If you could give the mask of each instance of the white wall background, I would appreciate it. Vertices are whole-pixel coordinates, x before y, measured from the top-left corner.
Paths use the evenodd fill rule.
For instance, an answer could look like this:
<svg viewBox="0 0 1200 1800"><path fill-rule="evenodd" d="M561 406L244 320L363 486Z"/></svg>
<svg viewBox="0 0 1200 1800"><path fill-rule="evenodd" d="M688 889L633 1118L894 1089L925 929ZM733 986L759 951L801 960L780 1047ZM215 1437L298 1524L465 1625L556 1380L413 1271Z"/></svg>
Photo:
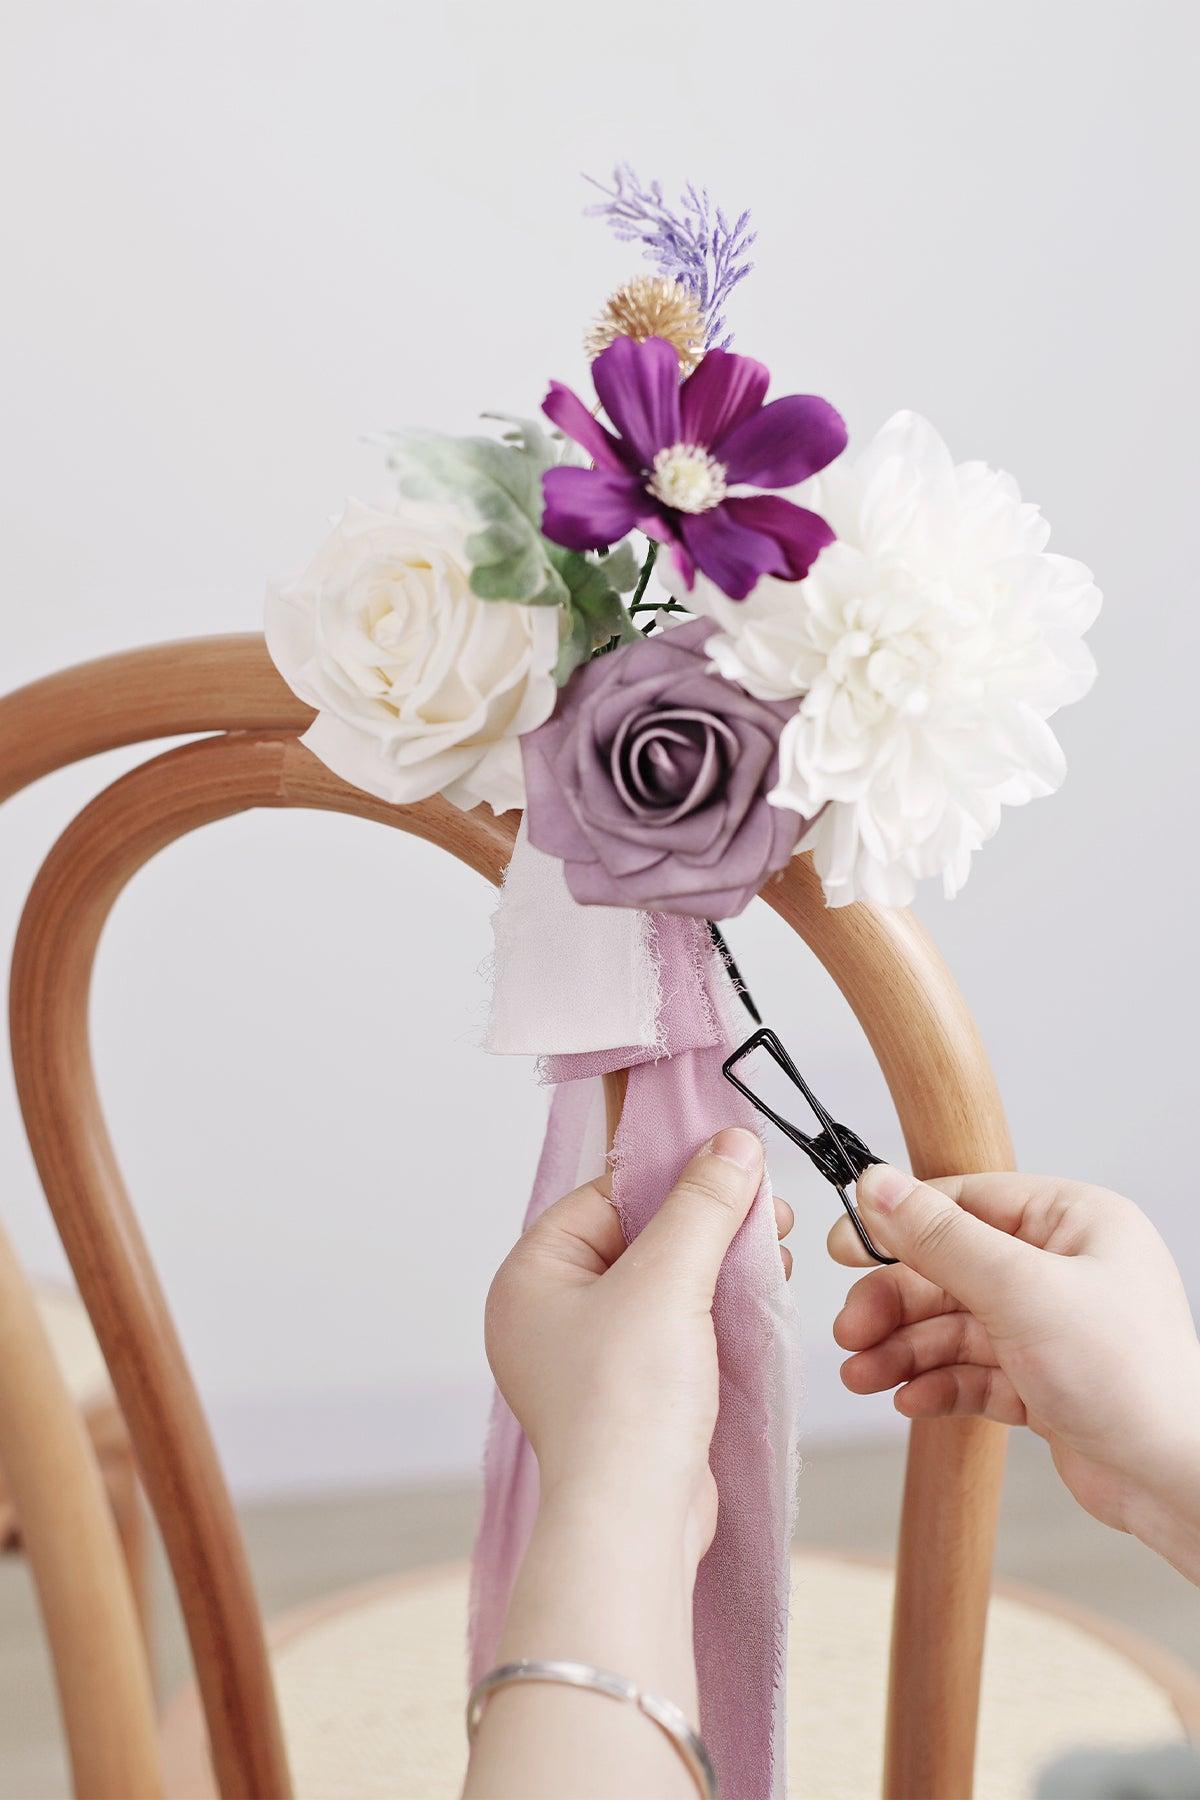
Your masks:
<svg viewBox="0 0 1200 1800"><path fill-rule="evenodd" d="M1196 491L1195 10L1168 4L853 0L848 4L388 4L8 4L0 76L3 205L0 673L5 687L113 648L258 625L264 581L303 563L345 494L381 491L380 463L362 434L409 421L465 429L482 408L532 411L550 375L583 380L580 328L632 262L582 210L580 175L626 157L672 186L691 176L757 214L759 269L732 307L739 344L770 363L779 389L827 392L861 437L902 404L928 412L959 454L1010 467L1054 523L1054 546L1093 565L1108 601L1093 640L1103 673L1095 695L1060 721L1073 771L1061 796L1010 816L956 904L920 903L975 1007L999 1071L1024 1165L1085 1175L1130 1191L1162 1225L1200 1297L1200 1232L1190 1152L1195 1106ZM94 1033L119 1150L235 1476L242 1488L374 1479L471 1467L485 1386L478 1319L488 1278L514 1233L536 1153L543 1103L527 1068L479 1053L490 894L424 846L343 819L259 815L214 828L160 858L121 901L100 954ZM752 983L827 1102L882 1151L901 1152L886 1096L846 1008L763 906L730 932ZM780 1184L797 1205L796 1275L810 1348L812 1432L874 1430L891 1412L841 1393L827 1331L844 1279L823 1264L828 1190L781 1158ZM137 756L123 752L21 795L0 818L0 938L8 943L35 866L76 807ZM30 1265L59 1266L6 1076L0 1083L0 1208Z"/></svg>

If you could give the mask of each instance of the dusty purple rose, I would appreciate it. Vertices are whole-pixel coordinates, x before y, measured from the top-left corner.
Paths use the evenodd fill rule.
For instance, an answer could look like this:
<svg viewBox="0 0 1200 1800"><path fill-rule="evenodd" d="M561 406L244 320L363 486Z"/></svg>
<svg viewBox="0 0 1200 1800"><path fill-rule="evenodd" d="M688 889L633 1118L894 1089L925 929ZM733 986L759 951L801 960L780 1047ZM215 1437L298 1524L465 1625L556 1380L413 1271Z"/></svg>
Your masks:
<svg viewBox="0 0 1200 1800"><path fill-rule="evenodd" d="M702 618L592 660L564 688L553 717L520 739L525 769L528 836L535 847L562 860L569 889L576 901L716 918L736 915L791 856L805 822L793 811L770 806L766 797L776 780L778 738L796 702L763 702L708 668L703 645L716 627Z"/></svg>

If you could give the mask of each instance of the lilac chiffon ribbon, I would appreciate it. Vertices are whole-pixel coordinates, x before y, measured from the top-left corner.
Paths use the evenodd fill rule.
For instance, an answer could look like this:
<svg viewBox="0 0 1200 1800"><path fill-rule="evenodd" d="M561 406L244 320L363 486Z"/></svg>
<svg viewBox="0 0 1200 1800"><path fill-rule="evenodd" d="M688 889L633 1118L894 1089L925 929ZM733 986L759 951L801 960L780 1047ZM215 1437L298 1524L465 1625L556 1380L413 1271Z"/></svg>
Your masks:
<svg viewBox="0 0 1200 1800"><path fill-rule="evenodd" d="M724 1800L764 1800L783 1793L786 1647L796 1385L791 1310L778 1252L769 1180L765 1178L750 1214L734 1241L716 1286L713 1310L720 1370L720 1408L710 1459L720 1496L716 1535L698 1573L693 1617L702 1733L714 1762ZM599 1074L628 1066L628 1088L613 1151L613 1194L627 1240L636 1236L657 1211L687 1159L723 1125L757 1126L752 1108L721 1076L730 1041L728 980L713 955L702 921L657 914L653 920L660 989L660 1046L551 1057L547 1074L556 1087L526 1223L601 1166L604 1145L596 1133ZM509 1599L539 1505L536 1459L517 1422L499 1395L495 1396L484 1464L484 1498L472 1576L470 1664L472 1683L494 1663Z"/></svg>

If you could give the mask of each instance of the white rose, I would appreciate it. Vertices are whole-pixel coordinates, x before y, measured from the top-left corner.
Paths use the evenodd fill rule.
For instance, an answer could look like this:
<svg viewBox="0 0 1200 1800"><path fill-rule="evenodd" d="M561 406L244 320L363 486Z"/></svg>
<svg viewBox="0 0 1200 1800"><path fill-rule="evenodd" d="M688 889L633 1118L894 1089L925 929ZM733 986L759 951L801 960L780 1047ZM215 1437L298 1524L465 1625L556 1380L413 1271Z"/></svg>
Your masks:
<svg viewBox="0 0 1200 1800"><path fill-rule="evenodd" d="M550 716L557 692L551 673L559 650L560 608L478 599L470 589L464 539L471 526L452 511L401 501L385 511L352 500L305 572L293 582L268 590L265 635L272 659L290 687L319 713L302 741L346 782L393 803L410 803L440 792L463 809L487 802L497 813L523 805L524 787L518 738Z"/></svg>

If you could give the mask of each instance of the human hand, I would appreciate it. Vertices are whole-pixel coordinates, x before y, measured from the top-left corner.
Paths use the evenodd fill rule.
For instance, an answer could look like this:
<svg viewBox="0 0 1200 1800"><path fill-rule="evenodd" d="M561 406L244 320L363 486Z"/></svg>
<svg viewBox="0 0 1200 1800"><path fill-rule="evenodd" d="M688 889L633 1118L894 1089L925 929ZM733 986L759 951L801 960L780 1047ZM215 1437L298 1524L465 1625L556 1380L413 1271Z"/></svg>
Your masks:
<svg viewBox="0 0 1200 1800"><path fill-rule="evenodd" d="M626 1248L606 1175L552 1205L521 1237L491 1285L485 1316L486 1350L498 1385L538 1456L543 1496L567 1488L599 1505L645 1494L657 1510L671 1508L695 1561L707 1547L715 1527L716 1493L707 1459L718 1406L718 1368L711 1307L715 1282L727 1249L750 1208L762 1178L763 1148L754 1132L729 1127L693 1158L651 1224ZM776 1199L776 1226L781 1237L792 1227L792 1210Z"/></svg>
<svg viewBox="0 0 1200 1800"><path fill-rule="evenodd" d="M1009 1424L1027 1424L1047 1441L1059 1473L1078 1501L1099 1520L1144 1538L1194 1579L1200 1579L1200 1345L1178 1270L1155 1228L1128 1199L1088 1184L1016 1174L971 1175L923 1183L887 1165L875 1165L859 1179L858 1203L872 1237L900 1262L856 1282L833 1326L836 1343L852 1353L841 1370L845 1385L857 1394L896 1388L895 1405L910 1420L972 1413ZM847 1265L863 1261L848 1221L841 1220L830 1234L830 1254Z"/></svg>
<svg viewBox="0 0 1200 1800"><path fill-rule="evenodd" d="M605 1176L556 1202L526 1231L500 1269L487 1299L484 1339L497 1383L539 1458L539 1513L512 1596L498 1652L499 1662L557 1655L618 1671L648 1693L669 1696L692 1720L698 1716L692 1606L696 1568L716 1528L717 1495L707 1458L718 1409L718 1366L711 1307L718 1272L762 1182L762 1148L754 1133L733 1127L720 1132L692 1159L653 1220L627 1248ZM468 1773L466 1796L561 1795L564 1768L571 1768L578 1793L662 1800L695 1792L692 1779L670 1743L628 1707L598 1708L593 1695L531 1683L501 1690L486 1708ZM776 1200L776 1227L782 1237L792 1225L791 1210Z"/></svg>

